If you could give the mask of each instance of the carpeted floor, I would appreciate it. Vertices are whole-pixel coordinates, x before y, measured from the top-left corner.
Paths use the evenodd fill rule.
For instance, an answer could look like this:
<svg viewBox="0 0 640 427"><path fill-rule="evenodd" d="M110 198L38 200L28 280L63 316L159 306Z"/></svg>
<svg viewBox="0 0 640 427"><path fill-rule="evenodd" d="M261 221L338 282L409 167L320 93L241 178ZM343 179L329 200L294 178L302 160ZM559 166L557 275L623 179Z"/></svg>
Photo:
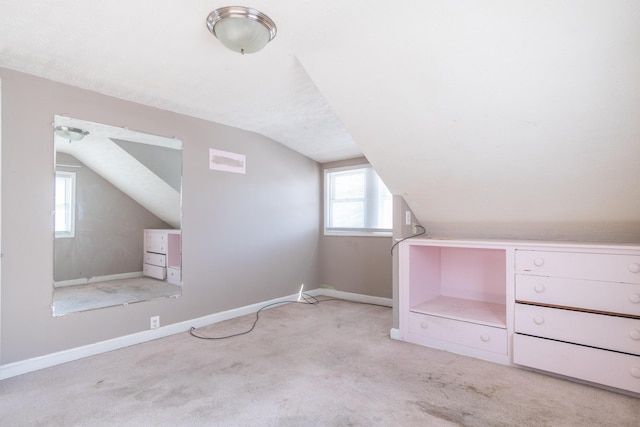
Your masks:
<svg viewBox="0 0 640 427"><path fill-rule="evenodd" d="M290 304L263 311L254 332L230 339L213 341L196 339L185 333L5 380L0 381L0 425L13 426L50 425L55 426L385 426L638 426L640 422L640 399L635 398L512 367L499 365L392 340L388 336L391 325L391 309L336 301L327 301L317 305ZM251 326L254 316L247 316L196 330L203 335L225 335L244 331Z"/></svg>

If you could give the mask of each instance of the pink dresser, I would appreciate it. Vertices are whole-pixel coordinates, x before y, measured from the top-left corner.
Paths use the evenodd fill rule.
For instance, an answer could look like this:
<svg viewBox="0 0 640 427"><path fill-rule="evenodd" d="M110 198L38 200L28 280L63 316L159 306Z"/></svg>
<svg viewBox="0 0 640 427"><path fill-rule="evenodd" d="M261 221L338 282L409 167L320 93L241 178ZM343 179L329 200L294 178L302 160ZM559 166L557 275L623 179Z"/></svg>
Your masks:
<svg viewBox="0 0 640 427"><path fill-rule="evenodd" d="M413 343L505 364L520 365L640 394L640 247L633 245L605 245L549 242L410 239L400 244L399 338Z"/></svg>

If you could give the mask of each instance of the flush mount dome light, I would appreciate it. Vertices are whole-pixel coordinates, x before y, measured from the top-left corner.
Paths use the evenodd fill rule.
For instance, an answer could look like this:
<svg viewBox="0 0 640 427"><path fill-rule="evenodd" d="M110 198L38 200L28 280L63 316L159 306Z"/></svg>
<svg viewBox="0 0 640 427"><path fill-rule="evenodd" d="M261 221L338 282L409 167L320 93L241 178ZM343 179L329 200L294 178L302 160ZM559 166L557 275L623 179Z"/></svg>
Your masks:
<svg viewBox="0 0 640 427"><path fill-rule="evenodd" d="M89 132L81 129L67 126L55 126L55 134L63 139L67 140L70 142L74 142L82 140L85 136L89 134Z"/></svg>
<svg viewBox="0 0 640 427"><path fill-rule="evenodd" d="M216 9L209 14L206 21L208 29L214 36L220 40L223 45L229 49L242 54L249 53L255 53L265 47L267 43L275 38L277 30L275 23L266 15L255 9L239 6L230 6Z"/></svg>

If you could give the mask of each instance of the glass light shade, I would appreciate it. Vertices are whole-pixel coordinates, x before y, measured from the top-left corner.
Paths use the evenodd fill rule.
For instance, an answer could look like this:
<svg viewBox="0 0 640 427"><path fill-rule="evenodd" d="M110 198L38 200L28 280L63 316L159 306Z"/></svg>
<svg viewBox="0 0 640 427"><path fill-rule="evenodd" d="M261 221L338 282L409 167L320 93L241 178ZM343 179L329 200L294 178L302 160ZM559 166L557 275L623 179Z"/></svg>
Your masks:
<svg viewBox="0 0 640 427"><path fill-rule="evenodd" d="M227 18L216 23L214 28L216 37L221 41L224 46L236 52L243 53L253 53L258 51L265 47L268 42L270 37L268 29L258 22L242 18Z"/></svg>
<svg viewBox="0 0 640 427"><path fill-rule="evenodd" d="M55 129L55 134L63 139L73 142L82 140L85 136L90 133L81 129L65 126L57 126Z"/></svg>
<svg viewBox="0 0 640 427"><path fill-rule="evenodd" d="M207 19L207 25L211 33L219 39L225 47L239 53L254 53L265 47L267 43L275 37L276 33L276 27L272 20L262 13L254 9L238 6L234 6L217 9L210 13Z"/></svg>

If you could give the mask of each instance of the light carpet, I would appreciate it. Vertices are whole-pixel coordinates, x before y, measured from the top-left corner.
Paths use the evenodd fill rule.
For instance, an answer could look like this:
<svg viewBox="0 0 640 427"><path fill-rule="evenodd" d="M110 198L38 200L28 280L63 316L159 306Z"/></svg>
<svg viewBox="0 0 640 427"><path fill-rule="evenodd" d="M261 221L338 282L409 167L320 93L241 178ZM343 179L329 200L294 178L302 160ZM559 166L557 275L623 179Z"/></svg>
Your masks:
<svg viewBox="0 0 640 427"><path fill-rule="evenodd" d="M199 340L184 333L0 381L0 425L12 426L394 426L638 426L640 421L640 399L525 370L478 360L393 340L388 336L392 321L390 308L327 300L318 305L290 304L263 311L254 332L238 337L216 341ZM196 330L199 334L220 336L243 331L251 326L254 316L246 316Z"/></svg>

